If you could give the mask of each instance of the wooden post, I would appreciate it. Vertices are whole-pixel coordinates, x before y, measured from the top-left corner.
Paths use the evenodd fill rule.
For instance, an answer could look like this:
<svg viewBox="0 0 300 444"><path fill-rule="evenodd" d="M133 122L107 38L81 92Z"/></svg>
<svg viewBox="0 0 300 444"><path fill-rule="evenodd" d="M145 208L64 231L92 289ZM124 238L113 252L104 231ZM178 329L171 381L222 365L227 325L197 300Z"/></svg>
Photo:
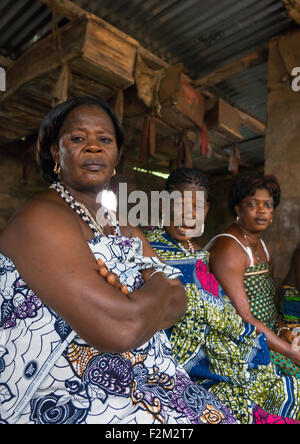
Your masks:
<svg viewBox="0 0 300 444"><path fill-rule="evenodd" d="M300 174L300 151L299 138L300 116L300 92L293 91L290 75L293 68L300 65L300 50L299 46L300 30L272 40L270 46L268 68L268 96L267 107L268 121L266 133L265 158L265 173L275 175L280 183L282 193L280 206L275 211L273 224L266 234L267 239L271 242L275 264L275 277L277 281L281 282L287 272L292 252L300 239Z"/></svg>

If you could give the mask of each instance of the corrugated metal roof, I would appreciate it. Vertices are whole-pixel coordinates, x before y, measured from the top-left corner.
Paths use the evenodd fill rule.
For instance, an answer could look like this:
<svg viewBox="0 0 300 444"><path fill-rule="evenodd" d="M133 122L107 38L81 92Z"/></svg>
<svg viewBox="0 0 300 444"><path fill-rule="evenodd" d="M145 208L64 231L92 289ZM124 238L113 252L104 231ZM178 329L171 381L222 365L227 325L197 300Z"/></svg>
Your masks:
<svg viewBox="0 0 300 444"><path fill-rule="evenodd" d="M289 16L281 0L109 0L73 0L76 4L100 17L139 41L142 45L171 64L181 62L186 72L193 78L200 77L267 44L270 38L292 29L296 26ZM0 0L0 54L15 59L37 41L51 31L52 23L52 12L37 0ZM233 104L263 121L266 119L267 80L267 65L263 64L233 77L215 86L215 91ZM264 138L256 139L243 128L244 140L240 145L242 156L263 161L263 152ZM67 20L59 16L58 21L60 26Z"/></svg>

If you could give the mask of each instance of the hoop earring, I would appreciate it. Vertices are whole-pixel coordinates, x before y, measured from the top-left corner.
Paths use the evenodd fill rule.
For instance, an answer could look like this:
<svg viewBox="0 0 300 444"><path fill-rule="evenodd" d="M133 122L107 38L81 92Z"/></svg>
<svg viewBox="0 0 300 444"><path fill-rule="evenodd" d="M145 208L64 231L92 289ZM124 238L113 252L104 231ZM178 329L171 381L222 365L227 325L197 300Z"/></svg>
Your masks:
<svg viewBox="0 0 300 444"><path fill-rule="evenodd" d="M60 165L56 162L55 161L55 165L53 169L53 170L56 175L59 175L61 170Z"/></svg>

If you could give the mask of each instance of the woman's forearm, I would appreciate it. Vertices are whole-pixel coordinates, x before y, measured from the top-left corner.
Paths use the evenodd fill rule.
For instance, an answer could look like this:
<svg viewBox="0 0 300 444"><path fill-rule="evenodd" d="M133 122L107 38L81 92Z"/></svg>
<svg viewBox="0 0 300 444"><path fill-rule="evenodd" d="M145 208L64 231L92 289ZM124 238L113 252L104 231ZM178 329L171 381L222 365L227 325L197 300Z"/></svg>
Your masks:
<svg viewBox="0 0 300 444"><path fill-rule="evenodd" d="M244 319L249 323L253 325L258 333L264 333L265 335L270 349L283 355L291 359L294 357L294 352L290 344L283 340L278 336L268 327L263 323L255 318L256 317L251 316L251 318Z"/></svg>
<svg viewBox="0 0 300 444"><path fill-rule="evenodd" d="M186 307L186 299L184 287L177 279L173 281L167 278L164 273L156 273L139 289L129 294L128 297L134 306L135 314L135 336L136 340L135 347L142 344L151 337L159 330L166 329L175 323L185 313Z"/></svg>

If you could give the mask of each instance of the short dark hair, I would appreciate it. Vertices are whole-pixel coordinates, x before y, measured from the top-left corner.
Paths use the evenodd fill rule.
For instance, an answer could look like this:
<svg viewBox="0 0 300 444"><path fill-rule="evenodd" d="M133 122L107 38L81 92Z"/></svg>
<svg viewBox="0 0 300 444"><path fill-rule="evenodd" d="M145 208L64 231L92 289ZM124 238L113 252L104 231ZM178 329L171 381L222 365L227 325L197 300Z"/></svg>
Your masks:
<svg viewBox="0 0 300 444"><path fill-rule="evenodd" d="M183 168L178 168L171 172L165 184L165 190L171 192L177 185L184 184L192 184L197 186L202 187L206 190L206 200L210 202L210 185L207 176L201 171L197 168L191 168L181 167Z"/></svg>
<svg viewBox="0 0 300 444"><path fill-rule="evenodd" d="M236 218L237 214L235 210L235 206L239 205L245 197L249 196L253 196L258 189L266 189L273 198L274 209L279 205L281 192L280 186L275 176L271 175L264 175L257 173L249 173L240 175L235 179L230 188L228 200L229 206L230 211L234 218Z"/></svg>
<svg viewBox="0 0 300 444"><path fill-rule="evenodd" d="M117 146L120 151L123 143L123 130L120 122L115 113L107 103L96 97L84 96L72 98L52 108L44 118L39 128L37 147L37 159L43 177L47 182L52 183L57 180L57 176L53 170L55 163L52 157L50 149L51 145L58 143L59 132L66 117L74 108L85 105L96 106L102 109L108 114L112 121L115 129Z"/></svg>

